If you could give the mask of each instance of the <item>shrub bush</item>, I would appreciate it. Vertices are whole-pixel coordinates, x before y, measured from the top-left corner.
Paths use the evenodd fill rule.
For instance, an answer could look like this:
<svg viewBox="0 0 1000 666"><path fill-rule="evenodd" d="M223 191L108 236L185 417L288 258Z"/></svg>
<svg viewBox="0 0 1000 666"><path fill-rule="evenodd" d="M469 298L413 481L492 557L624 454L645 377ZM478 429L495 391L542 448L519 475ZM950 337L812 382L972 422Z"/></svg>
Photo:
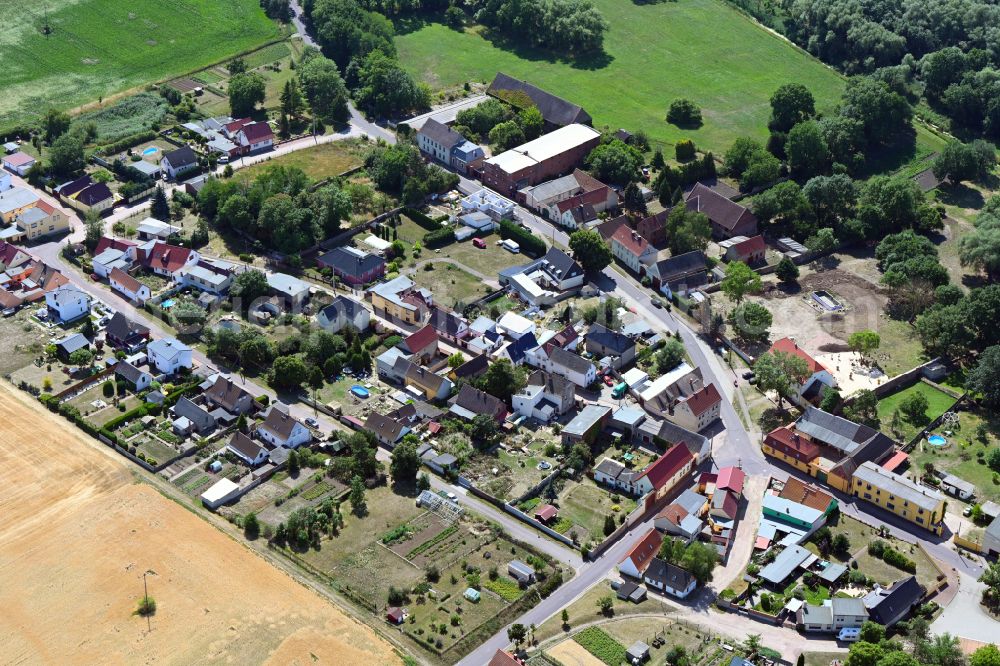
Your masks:
<svg viewBox="0 0 1000 666"><path fill-rule="evenodd" d="M694 159L696 154L695 145L691 139L680 139L675 145L675 155L677 160L683 162Z"/></svg>
<svg viewBox="0 0 1000 666"><path fill-rule="evenodd" d="M521 252L534 256L540 256L544 254L547 249L543 240L533 234L528 230L509 220L502 220L500 223L500 236L504 239L511 239L519 244Z"/></svg>
<svg viewBox="0 0 1000 666"><path fill-rule="evenodd" d="M441 229L442 227L440 222L432 219L425 214L413 208L408 207L403 209L402 213L420 226L430 231L436 231Z"/></svg>
<svg viewBox="0 0 1000 666"><path fill-rule="evenodd" d="M455 235L453 229L446 227L441 227L424 235L423 240L423 245L431 249L443 247L455 241Z"/></svg>

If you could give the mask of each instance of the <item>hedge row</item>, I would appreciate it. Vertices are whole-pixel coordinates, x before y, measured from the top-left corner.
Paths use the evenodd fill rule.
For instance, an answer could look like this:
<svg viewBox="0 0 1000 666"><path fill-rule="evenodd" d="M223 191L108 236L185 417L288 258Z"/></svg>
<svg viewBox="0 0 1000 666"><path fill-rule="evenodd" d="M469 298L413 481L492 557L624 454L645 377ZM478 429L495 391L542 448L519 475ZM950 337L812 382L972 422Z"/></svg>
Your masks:
<svg viewBox="0 0 1000 666"><path fill-rule="evenodd" d="M403 214L408 217L420 226L432 232L440 230L442 227L440 222L433 219L418 210L408 207L402 209Z"/></svg>
<svg viewBox="0 0 1000 666"><path fill-rule="evenodd" d="M428 232L423 238L423 245L429 249L433 249L443 247L455 241L456 237L452 228L444 227L436 230Z"/></svg>
<svg viewBox="0 0 1000 666"><path fill-rule="evenodd" d="M146 130L123 138L113 143L107 144L101 147L99 151L103 156L110 156L119 153L146 142L157 138L157 132L153 130Z"/></svg>
<svg viewBox="0 0 1000 666"><path fill-rule="evenodd" d="M509 220L501 220L500 225L500 236L504 239L511 239L519 244L521 252L537 257L545 254L547 250L544 241L533 234L528 230Z"/></svg>

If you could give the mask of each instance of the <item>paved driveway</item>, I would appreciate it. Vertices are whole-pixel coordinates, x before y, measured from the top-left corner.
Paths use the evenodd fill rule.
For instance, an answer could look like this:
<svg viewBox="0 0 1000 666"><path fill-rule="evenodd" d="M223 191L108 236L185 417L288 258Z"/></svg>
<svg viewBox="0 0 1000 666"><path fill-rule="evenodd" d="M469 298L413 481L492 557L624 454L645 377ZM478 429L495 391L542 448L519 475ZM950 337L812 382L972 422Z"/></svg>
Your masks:
<svg viewBox="0 0 1000 666"><path fill-rule="evenodd" d="M941 614L931 625L932 632L936 634L948 633L986 643L996 643L1000 634L1000 623L983 610L979 602L986 586L975 578L963 572L958 572L959 588L958 593Z"/></svg>

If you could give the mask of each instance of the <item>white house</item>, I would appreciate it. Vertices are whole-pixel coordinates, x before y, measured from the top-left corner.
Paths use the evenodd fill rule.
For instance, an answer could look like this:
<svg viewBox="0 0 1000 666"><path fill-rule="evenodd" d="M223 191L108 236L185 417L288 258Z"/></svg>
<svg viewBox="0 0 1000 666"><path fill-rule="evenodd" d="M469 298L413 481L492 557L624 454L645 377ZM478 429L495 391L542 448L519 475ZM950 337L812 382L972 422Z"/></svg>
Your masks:
<svg viewBox="0 0 1000 666"><path fill-rule="evenodd" d="M563 376L549 374L539 370L531 374L525 387L511 398L514 412L526 418L533 418L545 424L571 410L575 403L575 389L573 383Z"/></svg>
<svg viewBox="0 0 1000 666"><path fill-rule="evenodd" d="M655 557L646 569L642 578L647 586L660 590L677 598L684 599L697 587L697 581L691 573L675 565Z"/></svg>
<svg viewBox="0 0 1000 666"><path fill-rule="evenodd" d="M137 392L148 389L153 380L152 376L148 373L123 360L119 362L115 365L115 375L122 378L129 383L133 391Z"/></svg>
<svg viewBox="0 0 1000 666"><path fill-rule="evenodd" d="M658 553L662 542L662 536L657 530L650 528L619 563L618 567L620 574L641 580L644 573Z"/></svg>
<svg viewBox="0 0 1000 666"><path fill-rule="evenodd" d="M166 241L171 234L177 234L181 232L181 228L150 217L141 221L136 228L137 235L140 240L161 240Z"/></svg>
<svg viewBox="0 0 1000 666"><path fill-rule="evenodd" d="M557 346L551 346L547 352L544 346L539 346L524 357L526 362L547 372L562 376L582 388L589 386L596 380L596 368L593 363L576 354Z"/></svg>
<svg viewBox="0 0 1000 666"><path fill-rule="evenodd" d="M182 368L191 368L193 364L192 356L193 352L192 348L173 338L152 340L147 346L146 351L149 363L162 373L167 375L171 375L177 372Z"/></svg>
<svg viewBox="0 0 1000 666"><path fill-rule="evenodd" d="M507 311L500 319L497 323L497 330L512 339L516 340L526 335L534 333L536 329L535 323L513 312Z"/></svg>
<svg viewBox="0 0 1000 666"><path fill-rule="evenodd" d="M699 432L706 427L720 418L721 397L714 384L709 384L691 394L673 406L673 410L665 415L669 420L686 429L695 432Z"/></svg>
<svg viewBox="0 0 1000 666"><path fill-rule="evenodd" d="M197 266L201 259L200 255L197 251L173 245L156 240L143 245L139 248L144 257L143 264L158 275L168 277L176 281L181 281L189 268Z"/></svg>
<svg viewBox="0 0 1000 666"><path fill-rule="evenodd" d="M239 431L236 431L225 448L230 451L250 466L255 467L263 463L268 458L268 453L266 449L252 440L246 435Z"/></svg>
<svg viewBox="0 0 1000 666"><path fill-rule="evenodd" d="M112 271L116 268L126 271L130 268L133 263L127 248L123 249L113 247L109 247L94 256L92 260L92 272L102 278L108 279Z"/></svg>
<svg viewBox="0 0 1000 666"><path fill-rule="evenodd" d="M478 210L486 213L495 219L512 218L516 206L515 202L485 188L483 188L462 199L460 203L463 212Z"/></svg>
<svg viewBox="0 0 1000 666"><path fill-rule="evenodd" d="M121 269L116 267L111 272L109 276L109 281L112 288L120 293L133 302L143 304L151 297L151 291L149 287L138 280Z"/></svg>
<svg viewBox="0 0 1000 666"><path fill-rule="evenodd" d="M70 322L89 314L91 301L89 295L71 284L65 284L45 294L46 304L52 316L61 322Z"/></svg>
<svg viewBox="0 0 1000 666"><path fill-rule="evenodd" d="M648 241L626 225L621 225L610 238L612 255L634 272L641 274L646 266L656 261L657 251Z"/></svg>
<svg viewBox="0 0 1000 666"><path fill-rule="evenodd" d="M235 141L239 146L242 153L247 154L272 149L274 136L269 124L265 122L257 122L244 125L235 136Z"/></svg>
<svg viewBox="0 0 1000 666"><path fill-rule="evenodd" d="M349 324L359 331L366 331L370 324L370 312L361 303L342 295L338 295L330 304L319 311L315 317L319 326L331 333L337 333Z"/></svg>
<svg viewBox="0 0 1000 666"><path fill-rule="evenodd" d="M275 446L281 446L287 448L295 448L312 440L312 433L305 425L289 415L286 406L281 403L274 403L270 408L263 423L259 425L256 432L261 439Z"/></svg>
<svg viewBox="0 0 1000 666"><path fill-rule="evenodd" d="M160 161L160 166L170 179L175 179L179 176L198 167L198 158L196 154L190 147L185 146L175 150L164 154Z"/></svg>

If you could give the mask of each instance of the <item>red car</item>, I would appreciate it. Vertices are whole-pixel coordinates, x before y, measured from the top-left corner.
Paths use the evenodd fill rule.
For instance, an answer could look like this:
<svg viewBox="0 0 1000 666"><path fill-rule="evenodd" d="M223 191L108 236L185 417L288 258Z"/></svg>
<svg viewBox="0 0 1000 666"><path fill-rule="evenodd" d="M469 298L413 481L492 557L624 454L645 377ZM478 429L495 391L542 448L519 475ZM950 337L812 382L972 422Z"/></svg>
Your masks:
<svg viewBox="0 0 1000 666"><path fill-rule="evenodd" d="M603 380L606 386L613 386L614 382L613 378L609 375L604 375Z"/></svg>
<svg viewBox="0 0 1000 666"><path fill-rule="evenodd" d="M486 248L486 244L484 240L480 238L474 238L472 242L474 246L481 249L485 249Z"/></svg>

